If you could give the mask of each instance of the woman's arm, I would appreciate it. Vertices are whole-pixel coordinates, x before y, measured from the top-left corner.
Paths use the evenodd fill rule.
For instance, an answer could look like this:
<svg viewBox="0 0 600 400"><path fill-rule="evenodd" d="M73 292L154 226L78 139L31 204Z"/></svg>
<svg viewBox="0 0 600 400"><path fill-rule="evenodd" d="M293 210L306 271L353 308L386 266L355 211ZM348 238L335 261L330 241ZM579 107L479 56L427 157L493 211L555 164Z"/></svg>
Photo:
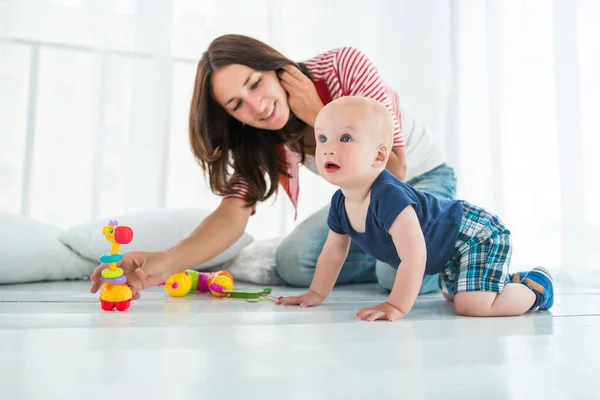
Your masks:
<svg viewBox="0 0 600 400"><path fill-rule="evenodd" d="M216 210L203 220L195 230L186 238L167 251L168 257L168 269L173 273L189 269L208 261L220 254L232 245L243 235L253 208L247 207L244 200L239 198L224 198Z"/></svg>
<svg viewBox="0 0 600 400"><path fill-rule="evenodd" d="M403 181L406 179L407 173L407 167L405 147L399 148L393 148L390 154L386 168L399 179Z"/></svg>
<svg viewBox="0 0 600 400"><path fill-rule="evenodd" d="M400 180L405 180L407 173L407 167L405 146L405 142L401 127L400 115L398 115L393 105L394 99L390 98L390 94L380 76L376 67L370 59L358 49L350 47L343 47L338 50L335 65L340 82L339 82L343 95L368 97L378 101L386 107L392 116L394 131L394 137L392 149L386 168Z"/></svg>

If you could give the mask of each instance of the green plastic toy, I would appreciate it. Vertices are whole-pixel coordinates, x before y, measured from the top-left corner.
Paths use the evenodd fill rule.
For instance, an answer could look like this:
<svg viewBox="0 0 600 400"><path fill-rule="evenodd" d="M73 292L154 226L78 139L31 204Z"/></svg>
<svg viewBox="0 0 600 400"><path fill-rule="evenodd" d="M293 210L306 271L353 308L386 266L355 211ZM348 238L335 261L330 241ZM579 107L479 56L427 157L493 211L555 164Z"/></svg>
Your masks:
<svg viewBox="0 0 600 400"><path fill-rule="evenodd" d="M230 298L254 299L259 299L263 295L267 295L271 293L271 288L255 289L236 288L229 290L224 290L224 293L228 293Z"/></svg>

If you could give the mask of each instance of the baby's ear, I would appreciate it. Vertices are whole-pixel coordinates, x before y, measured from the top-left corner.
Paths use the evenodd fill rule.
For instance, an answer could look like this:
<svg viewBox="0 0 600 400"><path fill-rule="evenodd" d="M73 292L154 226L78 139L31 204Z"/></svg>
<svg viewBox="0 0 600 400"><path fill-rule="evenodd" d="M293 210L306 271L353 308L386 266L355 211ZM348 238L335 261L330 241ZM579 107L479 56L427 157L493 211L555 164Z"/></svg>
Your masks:
<svg viewBox="0 0 600 400"><path fill-rule="evenodd" d="M385 144L380 144L377 148L377 152L375 161L374 162L374 166L377 168L382 167L386 167L389 156L389 150L387 145Z"/></svg>

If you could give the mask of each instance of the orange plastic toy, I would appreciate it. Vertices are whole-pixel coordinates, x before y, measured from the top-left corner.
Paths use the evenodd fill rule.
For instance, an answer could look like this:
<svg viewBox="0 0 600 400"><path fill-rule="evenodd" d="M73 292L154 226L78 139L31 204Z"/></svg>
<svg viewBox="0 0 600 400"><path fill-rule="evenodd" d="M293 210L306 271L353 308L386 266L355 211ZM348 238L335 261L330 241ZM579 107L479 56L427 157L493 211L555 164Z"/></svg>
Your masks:
<svg viewBox="0 0 600 400"><path fill-rule="evenodd" d="M133 232L131 228L127 226L119 226L117 220L110 220L107 225L103 227L103 233L108 241L112 243L111 252L100 255L100 262L109 264L108 268L101 271L105 281L100 291L100 302L103 310L110 311L116 308L119 311L126 311L130 306L132 295L132 290L126 285L127 279L124 275L122 269L117 267L116 263L121 261L124 257L118 252L120 244L127 244L131 242L133 238Z"/></svg>

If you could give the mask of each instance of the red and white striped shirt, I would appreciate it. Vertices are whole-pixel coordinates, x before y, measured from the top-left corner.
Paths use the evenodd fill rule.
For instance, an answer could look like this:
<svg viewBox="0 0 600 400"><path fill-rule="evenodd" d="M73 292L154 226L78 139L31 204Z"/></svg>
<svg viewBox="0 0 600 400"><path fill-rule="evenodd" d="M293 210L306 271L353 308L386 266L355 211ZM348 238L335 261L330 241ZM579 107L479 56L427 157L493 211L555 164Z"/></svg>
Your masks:
<svg viewBox="0 0 600 400"><path fill-rule="evenodd" d="M375 65L360 51L351 47L341 47L321 54L304 62L307 68L312 74L317 91L324 105L342 96L362 96L372 98L380 102L387 107L393 117L394 129L394 135L393 148L400 148L406 146L402 132L399 97L380 77ZM297 203L299 190L298 171L300 156L282 146L276 149L288 164L288 171L291 177L282 176L279 183L284 188L295 208L295 218L297 214ZM234 174L235 183L233 187L237 192L223 197L244 199L247 192L247 180ZM252 215L256 212L256 207L253 208Z"/></svg>
<svg viewBox="0 0 600 400"><path fill-rule="evenodd" d="M393 148L399 148L405 145L401 127L401 119L398 95L381 79L375 65L360 51L351 47L343 47L326 52L304 62L316 81L318 90L318 83L323 82L330 97L329 101L345 96L361 96L374 99L386 106L392 115L394 122L394 139Z"/></svg>

